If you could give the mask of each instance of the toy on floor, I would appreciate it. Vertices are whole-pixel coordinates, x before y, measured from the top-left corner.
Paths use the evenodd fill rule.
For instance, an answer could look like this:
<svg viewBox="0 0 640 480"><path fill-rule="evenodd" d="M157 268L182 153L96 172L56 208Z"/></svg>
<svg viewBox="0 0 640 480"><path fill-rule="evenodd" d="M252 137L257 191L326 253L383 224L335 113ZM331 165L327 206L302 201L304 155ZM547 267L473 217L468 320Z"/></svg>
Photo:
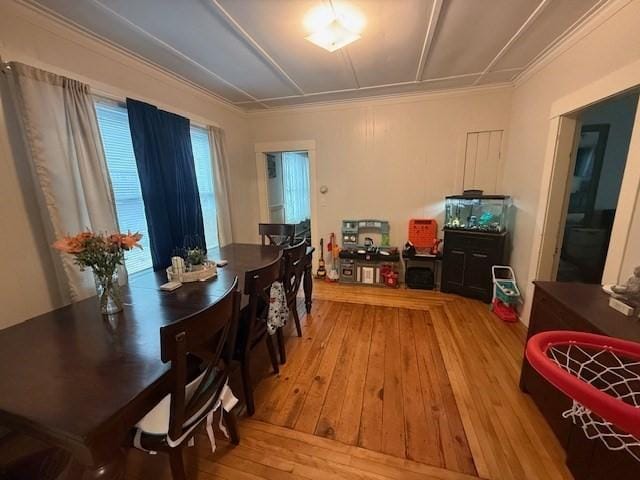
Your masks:
<svg viewBox="0 0 640 480"><path fill-rule="evenodd" d="M510 266L492 266L493 293L492 306L492 311L501 319L506 322L516 322L518 319L515 305L519 303L521 295L517 285L515 274Z"/></svg>
<svg viewBox="0 0 640 480"><path fill-rule="evenodd" d="M330 282L337 282L340 276L336 265L338 257L339 251L339 247L336 241L335 233L331 233L329 241L327 245L327 250L330 255L330 268L325 279Z"/></svg>
<svg viewBox="0 0 640 480"><path fill-rule="evenodd" d="M325 278L327 273L326 271L324 257L324 241L322 237L320 240L320 257L318 267L316 274L316 277L320 279L324 279Z"/></svg>
<svg viewBox="0 0 640 480"><path fill-rule="evenodd" d="M394 275L399 273L400 265L400 255L398 249L389 245L389 221L367 219L363 220L343 220L342 225L342 249L337 252L340 266L339 275L339 282L354 283L365 285L388 286L396 287L399 276ZM382 275L386 271L386 278Z"/></svg>
<svg viewBox="0 0 640 480"><path fill-rule="evenodd" d="M380 275L382 279L383 284L389 287L395 288L399 288L399 272L395 271L393 265L383 265L380 269Z"/></svg>
<svg viewBox="0 0 640 480"><path fill-rule="evenodd" d="M422 254L437 255L439 252L439 247L442 240L437 238L437 222L433 219L412 219L409 221L408 236L409 243L415 248L417 254Z"/></svg>

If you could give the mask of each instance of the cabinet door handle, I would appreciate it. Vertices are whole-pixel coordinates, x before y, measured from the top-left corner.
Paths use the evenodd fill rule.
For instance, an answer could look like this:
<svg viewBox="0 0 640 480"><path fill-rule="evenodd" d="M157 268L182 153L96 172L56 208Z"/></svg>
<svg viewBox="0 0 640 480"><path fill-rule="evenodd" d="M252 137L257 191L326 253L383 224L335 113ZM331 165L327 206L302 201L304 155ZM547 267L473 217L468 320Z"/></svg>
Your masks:
<svg viewBox="0 0 640 480"><path fill-rule="evenodd" d="M465 253L464 251L458 250L457 250L454 249L450 251L455 254L459 254L464 255Z"/></svg>
<svg viewBox="0 0 640 480"><path fill-rule="evenodd" d="M484 254L474 253L472 255L477 258L488 258L488 255Z"/></svg>

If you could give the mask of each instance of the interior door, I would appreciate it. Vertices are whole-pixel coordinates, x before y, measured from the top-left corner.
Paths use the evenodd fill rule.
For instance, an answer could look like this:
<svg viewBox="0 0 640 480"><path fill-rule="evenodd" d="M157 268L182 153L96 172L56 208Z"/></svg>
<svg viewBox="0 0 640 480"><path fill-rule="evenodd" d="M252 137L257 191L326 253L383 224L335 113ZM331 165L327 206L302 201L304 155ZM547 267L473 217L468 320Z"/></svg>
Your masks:
<svg viewBox="0 0 640 480"><path fill-rule="evenodd" d="M566 204L569 195L568 188L569 174L573 166L573 159L576 143L580 136L575 133L580 130L580 123L574 118L562 116L554 120L554 124L557 134L553 144L549 144L548 148L553 148L554 161L551 173L551 177L545 210L544 225L541 232L541 245L537 268L536 280L551 280L555 279L559 262L564 232L561 226L565 224L567 211Z"/></svg>
<svg viewBox="0 0 640 480"><path fill-rule="evenodd" d="M282 154L279 152L266 154L267 172L267 193L268 197L269 223L285 223L284 189L283 185L282 162Z"/></svg>

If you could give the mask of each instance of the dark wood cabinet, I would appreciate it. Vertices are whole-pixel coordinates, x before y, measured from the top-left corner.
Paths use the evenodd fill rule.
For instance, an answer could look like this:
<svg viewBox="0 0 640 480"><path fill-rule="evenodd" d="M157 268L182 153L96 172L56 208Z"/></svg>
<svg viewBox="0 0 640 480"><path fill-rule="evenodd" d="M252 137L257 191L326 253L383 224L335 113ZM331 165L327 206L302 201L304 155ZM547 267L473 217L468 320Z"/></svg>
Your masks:
<svg viewBox="0 0 640 480"><path fill-rule="evenodd" d="M640 478L640 463L624 451L610 451L598 440L589 440L584 434L581 428L574 426L571 420L562 418L562 413L571 407L573 401L562 394L531 367L524 357L519 387L530 395L550 426L567 453L566 462L576 480L623 480ZM624 316L608 306L608 297L598 285L550 282L536 282L534 297L527 338L542 331L559 330L571 330L595 333L640 342L640 322L637 318Z"/></svg>
<svg viewBox="0 0 640 480"><path fill-rule="evenodd" d="M455 293L479 299L488 303L492 297L491 266L496 265L503 265L506 261L506 232L500 234L454 230L445 230L444 242L441 291L451 293Z"/></svg>
<svg viewBox="0 0 640 480"><path fill-rule="evenodd" d="M447 264L446 277L446 282L449 288L458 289L462 289L464 285L466 257L466 252L462 250L454 248L445 253L446 262Z"/></svg>

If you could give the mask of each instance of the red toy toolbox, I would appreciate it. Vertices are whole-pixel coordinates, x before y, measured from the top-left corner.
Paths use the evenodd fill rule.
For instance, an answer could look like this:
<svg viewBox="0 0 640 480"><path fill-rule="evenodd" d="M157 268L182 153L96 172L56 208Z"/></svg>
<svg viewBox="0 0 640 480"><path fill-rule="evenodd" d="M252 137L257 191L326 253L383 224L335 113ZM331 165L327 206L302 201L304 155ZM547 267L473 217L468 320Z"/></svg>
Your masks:
<svg viewBox="0 0 640 480"><path fill-rule="evenodd" d="M408 236L409 241L417 248L431 248L434 244L437 238L437 222L433 219L412 219L409 221Z"/></svg>
<svg viewBox="0 0 640 480"><path fill-rule="evenodd" d="M395 271L392 265L383 265L380 270L380 275L382 279L382 283L388 287L397 288L399 287L399 273Z"/></svg>

